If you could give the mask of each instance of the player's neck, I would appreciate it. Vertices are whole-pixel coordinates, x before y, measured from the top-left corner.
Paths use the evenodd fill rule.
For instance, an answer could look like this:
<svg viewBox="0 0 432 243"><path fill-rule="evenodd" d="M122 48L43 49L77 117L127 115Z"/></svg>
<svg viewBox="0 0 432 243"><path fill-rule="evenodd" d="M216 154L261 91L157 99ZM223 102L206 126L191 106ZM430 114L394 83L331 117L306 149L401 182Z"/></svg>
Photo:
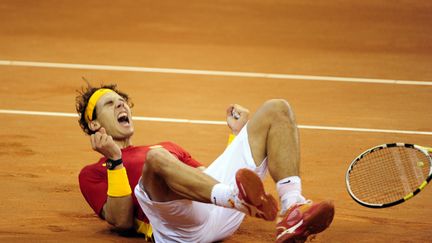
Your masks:
<svg viewBox="0 0 432 243"><path fill-rule="evenodd" d="M114 140L115 143L122 149L126 148L127 147L132 145L131 138L129 138L131 137L120 140Z"/></svg>

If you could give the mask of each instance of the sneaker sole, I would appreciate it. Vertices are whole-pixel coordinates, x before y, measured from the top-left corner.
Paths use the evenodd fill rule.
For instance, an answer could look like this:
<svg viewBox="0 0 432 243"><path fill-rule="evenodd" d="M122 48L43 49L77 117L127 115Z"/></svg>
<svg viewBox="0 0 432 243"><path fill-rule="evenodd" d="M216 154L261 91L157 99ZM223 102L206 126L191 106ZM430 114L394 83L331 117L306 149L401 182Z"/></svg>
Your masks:
<svg viewBox="0 0 432 243"><path fill-rule="evenodd" d="M262 218L268 221L272 221L276 219L278 210L277 207L277 202L272 195L265 193L264 186L260 178L252 171L248 169L240 169L236 174L236 182L243 200L247 203L252 205L259 209L263 213L258 215L250 215L257 217Z"/></svg>
<svg viewBox="0 0 432 243"><path fill-rule="evenodd" d="M290 243L300 243L305 242L310 235L314 235L319 233L323 231L330 226L334 216L334 206L332 202L328 201L323 201L323 202L313 205L305 212L303 214L303 223L296 231L299 233L290 234L286 235L284 239L283 235L277 242Z"/></svg>

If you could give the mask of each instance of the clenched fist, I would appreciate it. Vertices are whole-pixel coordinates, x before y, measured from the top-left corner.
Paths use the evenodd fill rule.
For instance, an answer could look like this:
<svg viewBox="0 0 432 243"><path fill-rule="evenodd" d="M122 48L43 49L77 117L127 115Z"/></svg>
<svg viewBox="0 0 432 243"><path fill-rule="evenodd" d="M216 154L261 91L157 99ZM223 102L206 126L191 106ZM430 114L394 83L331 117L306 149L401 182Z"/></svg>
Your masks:
<svg viewBox="0 0 432 243"><path fill-rule="evenodd" d="M91 135L91 143L93 150L94 150L100 153L107 158L113 160L117 160L121 158L122 154L120 147L116 144L111 136L107 134L105 129L102 127L96 133Z"/></svg>
<svg viewBox="0 0 432 243"><path fill-rule="evenodd" d="M227 108L226 112L227 118L227 124L232 131L232 132L236 136L247 122L249 117L249 110L237 104L232 104Z"/></svg>

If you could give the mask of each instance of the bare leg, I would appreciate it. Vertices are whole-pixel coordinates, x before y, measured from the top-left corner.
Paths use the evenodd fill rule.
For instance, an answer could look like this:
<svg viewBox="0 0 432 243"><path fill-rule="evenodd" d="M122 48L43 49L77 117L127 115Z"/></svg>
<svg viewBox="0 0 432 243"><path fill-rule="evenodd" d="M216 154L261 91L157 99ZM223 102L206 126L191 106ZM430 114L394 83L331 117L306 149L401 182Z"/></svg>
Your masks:
<svg viewBox="0 0 432 243"><path fill-rule="evenodd" d="M249 122L248 129L249 141L255 163L259 165L265 157L268 157L269 172L275 181L291 176L299 175L299 141L297 127L295 121L294 115L288 103L283 100L270 100L265 103L256 113ZM147 156L147 161L143 169L142 182L146 191L151 198L156 201L169 201L177 199L188 199L208 203L210 203L212 188L219 182L198 169L192 168L184 164L164 149L152 149Z"/></svg>
<svg viewBox="0 0 432 243"><path fill-rule="evenodd" d="M277 189L281 200L282 208L276 229L277 233L276 242L304 242L312 234L319 233L327 228L330 224L334 216L334 207L332 203L328 201L313 203L301 196L301 184L299 180L299 168L300 158L299 137L294 115L288 103L283 100L270 100L265 103L257 112L248 125L248 135L253 157L258 166L267 155L269 172L274 180L277 184ZM282 180L288 178L290 180Z"/></svg>
<svg viewBox="0 0 432 243"><path fill-rule="evenodd" d="M300 158L299 137L294 115L289 104L284 100L277 99L267 101L256 113L248 123L248 136L253 158L258 167L265 157L268 157L268 166L270 174L274 181L278 181L289 176L299 176L299 162Z"/></svg>
<svg viewBox="0 0 432 243"><path fill-rule="evenodd" d="M236 183L241 185L241 192L230 186L219 182L213 178L199 170L185 165L166 150L161 148L148 151L147 159L143 169L141 182L147 194L152 201L165 202L180 199L186 199L206 203L212 203L219 206L230 208L234 208L240 211L256 217L271 221L275 219L277 212L277 204L275 199L270 195L266 194L261 180L256 174L247 169L239 170L236 175Z"/></svg>
<svg viewBox="0 0 432 243"><path fill-rule="evenodd" d="M190 167L184 164L166 150L161 148L150 150L147 155L147 160L143 168L141 184L142 183L147 193L152 200L161 202L170 201L178 199L188 199L206 203L210 203L211 193L213 186L219 182L198 169Z"/></svg>

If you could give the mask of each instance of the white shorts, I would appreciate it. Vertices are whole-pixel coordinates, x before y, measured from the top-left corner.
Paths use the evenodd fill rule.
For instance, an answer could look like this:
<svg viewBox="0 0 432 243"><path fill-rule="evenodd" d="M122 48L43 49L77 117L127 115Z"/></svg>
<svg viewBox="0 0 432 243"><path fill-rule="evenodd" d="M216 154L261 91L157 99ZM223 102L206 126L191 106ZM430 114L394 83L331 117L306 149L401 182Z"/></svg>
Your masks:
<svg viewBox="0 0 432 243"><path fill-rule="evenodd" d="M142 187L140 182L135 188L135 194L142 209L148 218L153 229L153 234L156 242L212 242L221 240L233 234L239 227L245 215L238 211L209 204L197 202L189 200L178 200L167 202L155 202L150 199ZM242 168L248 168L255 171L263 180L267 170L267 165L266 158L258 168L253 160L248 140L247 126L244 127L235 139L226 149L204 172L221 182L227 184L235 184L235 173Z"/></svg>

